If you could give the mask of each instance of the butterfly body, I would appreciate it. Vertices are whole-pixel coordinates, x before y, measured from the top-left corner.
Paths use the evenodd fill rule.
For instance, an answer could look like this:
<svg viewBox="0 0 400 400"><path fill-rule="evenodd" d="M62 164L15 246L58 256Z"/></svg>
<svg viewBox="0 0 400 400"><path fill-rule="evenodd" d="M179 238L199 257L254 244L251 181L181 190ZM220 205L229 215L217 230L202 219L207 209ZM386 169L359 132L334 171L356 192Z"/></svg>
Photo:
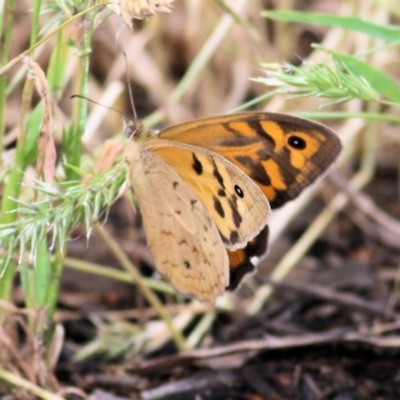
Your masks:
<svg viewBox="0 0 400 400"><path fill-rule="evenodd" d="M227 288L234 289L245 274L254 270L251 257L265 254L268 234L267 220L270 210L295 197L327 169L340 152L340 141L332 131L322 125L309 121L281 114L265 113L243 113L229 116L205 119L173 126L156 135L138 126L126 145L125 157L128 167L128 176L141 212L148 243L154 257L156 267L163 275L167 276L178 291L212 302Z"/></svg>

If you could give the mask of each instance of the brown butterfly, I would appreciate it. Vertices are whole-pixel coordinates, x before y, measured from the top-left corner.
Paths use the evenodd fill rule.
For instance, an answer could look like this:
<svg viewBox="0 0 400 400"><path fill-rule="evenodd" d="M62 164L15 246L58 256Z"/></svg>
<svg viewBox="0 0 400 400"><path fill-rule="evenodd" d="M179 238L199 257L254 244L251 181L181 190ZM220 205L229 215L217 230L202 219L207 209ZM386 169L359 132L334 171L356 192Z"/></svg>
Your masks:
<svg viewBox="0 0 400 400"><path fill-rule="evenodd" d="M125 154L128 167L128 176L141 211L148 242L154 256L156 268L169 278L178 291L212 302L227 289L235 289L245 275L255 269L250 259L254 256L261 256L266 252L268 235L267 218L271 209L276 208L295 197L306 187L327 170L341 151L340 141L335 133L324 125L283 114L259 112L247 112L239 114L193 121L165 129L158 135L137 126L127 145Z"/></svg>

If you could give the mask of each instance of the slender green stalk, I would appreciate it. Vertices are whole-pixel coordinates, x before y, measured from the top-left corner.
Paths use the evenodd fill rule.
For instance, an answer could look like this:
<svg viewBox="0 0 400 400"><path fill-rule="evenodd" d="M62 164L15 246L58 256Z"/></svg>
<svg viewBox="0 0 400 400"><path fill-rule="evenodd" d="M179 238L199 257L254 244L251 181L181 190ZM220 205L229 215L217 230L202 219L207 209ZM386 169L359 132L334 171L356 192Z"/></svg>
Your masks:
<svg viewBox="0 0 400 400"><path fill-rule="evenodd" d="M190 349L196 348L201 341L207 334L210 330L218 315L215 309L204 314L196 325L196 326L186 340L187 346Z"/></svg>
<svg viewBox="0 0 400 400"><path fill-rule="evenodd" d="M34 307L37 302L35 298L36 295L35 282L34 276L36 268L32 268L32 265L25 263L21 263L21 278L22 284L24 291L25 297L25 301L28 307ZM32 46L36 43L39 33L40 26L39 25L39 18L42 2L41 0L35 0L32 16L32 24L30 40L30 46ZM32 98L33 88L32 82L27 81L25 85L26 91L26 97L27 101ZM26 130L30 136L33 132L33 130L27 129ZM30 323L33 324L33 319L30 317ZM26 154L26 146L24 146L24 153ZM22 182L23 177L21 177ZM21 129L21 133L23 132Z"/></svg>
<svg viewBox="0 0 400 400"><path fill-rule="evenodd" d="M56 394L50 392L25 379L20 376L7 371L4 369L0 368L0 380L14 386L19 389L23 389L27 391L38 398L45 400L65 400L64 398Z"/></svg>
<svg viewBox="0 0 400 400"><path fill-rule="evenodd" d="M11 172L9 179L5 187L3 199L1 207L0 225L12 222L17 218L17 213L13 212L17 206L15 201L19 196L21 185L26 164L26 156L27 130L26 128L33 90L33 85L31 79L25 83L23 92L22 109L20 123L20 133L17 143L16 161L15 166ZM0 298L5 299L9 299L14 275L14 263L9 259L3 266L3 275L0 281ZM1 57L1 64L5 65L9 57L9 52L11 33L13 21L12 17L14 4L13 0L8 0L9 5L6 42L5 50ZM39 15L41 7L41 0L35 0L30 41L31 46L36 42L39 31ZM3 111L5 107L1 103L5 101L5 95L0 95L0 140L2 140L3 134ZM6 75L0 76L0 93L5 93L5 89ZM28 301L34 300L28 296ZM2 149L1 143L0 148Z"/></svg>
<svg viewBox="0 0 400 400"><path fill-rule="evenodd" d="M4 28L5 28L4 36L1 39L3 43L0 47L0 62L1 66L5 65L9 59L11 46L12 29L14 21L15 0L9 0L5 3L3 3L3 7L4 6L1 10L2 15L0 15L1 22L0 23L0 34L2 33ZM5 129L4 118L6 95L6 76L0 76L0 151L3 152L4 127ZM0 168L2 164L2 159L0 157ZM6 27L3 26L4 21L6 21Z"/></svg>
<svg viewBox="0 0 400 400"><path fill-rule="evenodd" d="M42 4L42 0L35 0L32 17L32 26L30 40L30 47L34 46L37 41L39 33L40 28L39 23L39 18Z"/></svg>
<svg viewBox="0 0 400 400"><path fill-rule="evenodd" d="M79 167L81 162L82 148L81 136L83 135L87 118L87 114L88 110L86 101L80 100L78 104L76 124L70 131L68 146L69 151L66 155L69 164L74 167ZM64 256L68 247L65 242L56 251L56 256L53 265L53 269L52 278L49 284L47 303L49 307L48 312L48 317L52 319L57 302L62 274L64 266ZM89 49L91 48L94 25L94 15L91 14L88 28L84 34L82 44L83 48L81 54L81 69L82 73L80 77L80 93L87 96L88 91L90 55ZM72 180L80 177L72 169L68 169L67 176L67 180ZM68 230L71 228L71 221L64 221Z"/></svg>
<svg viewBox="0 0 400 400"><path fill-rule="evenodd" d="M85 272L89 274L100 276L119 281L129 283L135 283L134 277L128 272L121 271L111 267L107 267L97 264L82 260L75 259L66 257L65 260L65 266L69 268L74 269L81 272ZM156 280L148 278L142 278L142 280L147 286L153 290L166 294L172 295L176 295L176 291L172 288L170 284L165 281L161 280Z"/></svg>
<svg viewBox="0 0 400 400"><path fill-rule="evenodd" d="M83 11L76 14L58 26L52 31L38 41L31 47L16 57L0 68L0 76L2 75L12 67L19 62L21 55L29 55L37 48L41 45L46 42L54 35L74 21L75 21L99 7L104 6L107 2L107 0L99 3L93 6L86 8Z"/></svg>
<svg viewBox="0 0 400 400"><path fill-rule="evenodd" d="M124 251L122 251L119 245L113 237L97 223L94 223L94 227L96 231L104 241L117 259L123 268L130 272L134 278L137 285L151 306L156 310L160 317L165 323L179 350L185 350L187 347L184 339L181 333L175 327L170 317L159 300L152 291L145 283L139 271L132 264Z"/></svg>
<svg viewBox="0 0 400 400"><path fill-rule="evenodd" d="M25 154L26 140L27 140L25 127L30 106L32 89L32 81L28 81L24 88L21 108L20 129L20 134L17 141L17 146L15 160L15 165L10 174L4 190L1 208L0 219L0 225L4 224L8 224L15 221L17 217L15 211L17 207L16 199L18 198L26 165ZM14 264L10 259L9 261L0 264L2 268L0 272L1 277L0 282L0 299L10 300L10 296L14 274ZM0 322L2 318L2 312L0 309Z"/></svg>

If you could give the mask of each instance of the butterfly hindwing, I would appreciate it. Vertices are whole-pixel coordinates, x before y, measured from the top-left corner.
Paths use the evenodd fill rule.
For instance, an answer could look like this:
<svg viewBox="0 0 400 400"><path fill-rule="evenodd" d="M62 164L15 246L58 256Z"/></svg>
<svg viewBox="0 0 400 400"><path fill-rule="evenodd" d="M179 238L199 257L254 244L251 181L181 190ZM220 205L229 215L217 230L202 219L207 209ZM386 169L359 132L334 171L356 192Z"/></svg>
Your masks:
<svg viewBox="0 0 400 400"><path fill-rule="evenodd" d="M148 244L152 252L157 270L168 278L177 290L184 294L194 295L201 300L214 302L217 296L222 294L229 282L228 257L217 228L209 212L197 195L178 174L165 162L158 156L131 139L126 146L126 161L129 167L128 178L134 190L135 198L139 205L142 216Z"/></svg>
<svg viewBox="0 0 400 400"><path fill-rule="evenodd" d="M150 147L152 152L160 157L173 168L200 198L207 208L218 228L225 246L232 251L242 247L257 235L266 224L270 210L269 203L259 188L241 171L224 158L205 149L197 147L161 139L154 139L145 144Z"/></svg>

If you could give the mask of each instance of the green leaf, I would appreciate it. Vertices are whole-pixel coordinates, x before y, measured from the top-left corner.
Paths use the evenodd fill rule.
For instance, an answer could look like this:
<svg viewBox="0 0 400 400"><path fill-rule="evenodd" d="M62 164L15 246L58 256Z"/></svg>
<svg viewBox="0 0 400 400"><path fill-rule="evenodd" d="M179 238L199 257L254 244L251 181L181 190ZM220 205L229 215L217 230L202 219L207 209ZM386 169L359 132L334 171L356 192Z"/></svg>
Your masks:
<svg viewBox="0 0 400 400"><path fill-rule="evenodd" d="M339 27L346 29L364 33L371 37L384 40L390 42L400 41L400 28L394 25L378 24L354 17L344 17L321 13L305 13L293 11L265 11L260 14L264 17L282 21L298 22L316 24L331 27Z"/></svg>
<svg viewBox="0 0 400 400"><path fill-rule="evenodd" d="M11 236L12 235L16 232L16 228L10 227L4 227L4 225L2 226L0 226L0 238L5 237Z"/></svg>
<svg viewBox="0 0 400 400"><path fill-rule="evenodd" d="M27 124L27 130L26 145L24 151L24 159L25 167L37 160L38 147L37 149L38 136L42 122L43 114L43 105L41 101L32 113Z"/></svg>
<svg viewBox="0 0 400 400"><path fill-rule="evenodd" d="M348 73L360 78L361 77L366 81L375 92L379 94L382 98L398 104L400 104L400 86L392 79L387 75L369 64L358 59L352 56L336 53L332 53L333 60L339 63Z"/></svg>

